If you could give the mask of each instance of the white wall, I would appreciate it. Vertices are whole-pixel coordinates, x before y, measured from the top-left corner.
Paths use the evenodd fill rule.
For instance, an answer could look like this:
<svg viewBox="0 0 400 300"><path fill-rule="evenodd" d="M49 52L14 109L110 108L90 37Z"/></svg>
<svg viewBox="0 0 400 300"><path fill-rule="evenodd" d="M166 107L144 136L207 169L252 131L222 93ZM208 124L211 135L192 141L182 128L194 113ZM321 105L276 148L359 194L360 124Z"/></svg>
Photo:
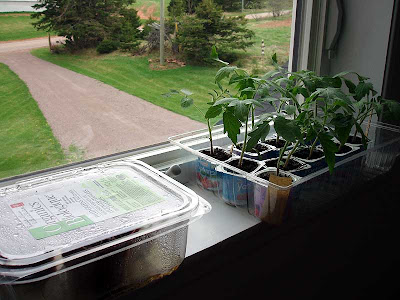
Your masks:
<svg viewBox="0 0 400 300"><path fill-rule="evenodd" d="M335 74L345 70L352 70L371 78L374 87L380 94L382 86L385 67L387 49L389 38L390 27L394 0L344 0L344 21L342 29L342 33L339 40L335 58L329 60L329 66L327 69L329 74ZM330 12L328 7L328 13L332 14L336 13L333 8ZM328 27L332 28L331 20L329 18ZM330 0L331 3L337 2Z"/></svg>

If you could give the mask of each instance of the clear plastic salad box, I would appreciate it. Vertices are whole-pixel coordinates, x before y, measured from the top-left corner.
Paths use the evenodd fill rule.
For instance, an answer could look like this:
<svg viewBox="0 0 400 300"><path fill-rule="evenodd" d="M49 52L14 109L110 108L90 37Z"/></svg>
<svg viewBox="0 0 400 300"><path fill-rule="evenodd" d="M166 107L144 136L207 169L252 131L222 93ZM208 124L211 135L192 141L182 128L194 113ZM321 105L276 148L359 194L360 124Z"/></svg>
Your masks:
<svg viewBox="0 0 400 300"><path fill-rule="evenodd" d="M170 142L211 163L232 171L242 178L247 178L247 210L255 216L267 215L261 211L274 207L279 207L279 216L273 216L274 212L269 210L272 217L260 218L264 221L277 224L292 219L306 217L314 214L337 198L349 191L353 186L367 182L379 175L389 171L395 160L400 154L400 127L382 123L371 123L368 132L365 128L369 125L364 123L363 128L368 134L369 143L366 149L361 145L346 144L352 149L347 155L337 155L334 171L331 175L328 166L311 171L304 177L300 177L288 186L282 187L260 178L254 173L248 173L199 152L199 150L209 146L208 130L200 130L168 138ZM213 134L213 145L227 149L231 149L232 143L223 131L223 125L214 127ZM264 191L265 199L261 202L258 196L254 198L254 190L259 191L261 187ZM238 137L238 142L242 142L244 138L244 128ZM272 126L267 139L274 136L274 131ZM223 191L224 183L218 196L224 195L229 192ZM256 214L253 201L257 201L258 210ZM286 203L277 205L276 201L283 201Z"/></svg>
<svg viewBox="0 0 400 300"><path fill-rule="evenodd" d="M152 281L169 274L179 267L185 256L188 224L211 210L211 205L189 189L169 177L140 161L127 161L121 160L49 175L0 188L0 299L12 300L16 299L43 300L72 299L105 299L145 285Z"/></svg>

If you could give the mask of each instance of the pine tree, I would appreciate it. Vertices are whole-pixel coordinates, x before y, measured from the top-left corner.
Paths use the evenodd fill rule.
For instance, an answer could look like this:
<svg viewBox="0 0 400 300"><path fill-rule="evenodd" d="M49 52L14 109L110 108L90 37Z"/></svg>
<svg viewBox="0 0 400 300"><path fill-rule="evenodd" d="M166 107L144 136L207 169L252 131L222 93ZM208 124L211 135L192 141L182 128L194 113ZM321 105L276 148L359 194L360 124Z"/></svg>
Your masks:
<svg viewBox="0 0 400 300"><path fill-rule="evenodd" d="M37 12L32 14L32 18L39 19L32 24L39 30L51 31L61 36L66 36L66 45L72 49L80 49L94 47L104 40L110 40L115 41L129 48L134 46L137 38L140 34L138 28L141 24L136 10L127 7L134 2L134 0L43 0L32 7L45 10Z"/></svg>

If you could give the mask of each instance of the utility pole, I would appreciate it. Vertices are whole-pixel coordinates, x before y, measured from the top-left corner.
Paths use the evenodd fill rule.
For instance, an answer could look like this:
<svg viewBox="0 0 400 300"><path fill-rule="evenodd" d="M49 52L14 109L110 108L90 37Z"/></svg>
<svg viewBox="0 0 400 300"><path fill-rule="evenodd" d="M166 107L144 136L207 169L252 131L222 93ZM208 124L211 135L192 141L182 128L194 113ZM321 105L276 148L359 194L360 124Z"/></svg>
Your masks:
<svg viewBox="0 0 400 300"><path fill-rule="evenodd" d="M244 11L244 0L242 0L242 14Z"/></svg>
<svg viewBox="0 0 400 300"><path fill-rule="evenodd" d="M160 65L164 65L164 43L165 27L164 20L165 22L164 11L164 0L160 0Z"/></svg>

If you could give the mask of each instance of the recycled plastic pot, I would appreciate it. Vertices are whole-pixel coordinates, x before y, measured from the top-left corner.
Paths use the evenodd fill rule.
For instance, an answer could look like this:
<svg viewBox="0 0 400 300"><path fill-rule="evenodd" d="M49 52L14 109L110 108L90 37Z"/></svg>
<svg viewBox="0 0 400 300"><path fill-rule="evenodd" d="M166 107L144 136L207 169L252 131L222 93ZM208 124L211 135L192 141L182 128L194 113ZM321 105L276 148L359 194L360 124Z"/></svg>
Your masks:
<svg viewBox="0 0 400 300"><path fill-rule="evenodd" d="M256 151L252 152L247 152L247 150L244 154L244 157L251 159L258 160L265 160L267 159L276 157L276 147L263 143L258 143L256 147L259 148L264 149L266 150L262 150L257 153ZM233 149L233 153L239 156L241 155L241 151L243 151L239 148L235 147ZM238 144L243 146L243 143Z"/></svg>
<svg viewBox="0 0 400 300"><path fill-rule="evenodd" d="M342 153L335 153L336 161L337 162L342 160L361 151L361 147L359 146L355 146L346 143L343 147L349 148L347 149L349 150Z"/></svg>
<svg viewBox="0 0 400 300"><path fill-rule="evenodd" d="M253 187L251 182L246 179L246 175L241 172L243 174L240 174L234 171L218 165L217 169L222 175L222 193L221 197L224 201L226 203L233 206L242 207L247 206L254 201L251 200L253 196L252 189ZM262 167L263 163L259 161L244 158L244 161L254 162L257 166L253 171L248 174L252 174L258 171ZM240 159L236 157L231 159L228 163L234 160Z"/></svg>
<svg viewBox="0 0 400 300"><path fill-rule="evenodd" d="M196 181L199 186L204 189L218 193L222 190L222 174L215 169L217 165L211 162L200 157L197 158L196 165ZM226 150L220 147L214 147L214 150L219 149L226 152ZM208 148L202 150L208 150ZM227 154L228 156L228 151Z"/></svg>
<svg viewBox="0 0 400 300"><path fill-rule="evenodd" d="M306 149L308 150L308 147L302 147L297 150L297 151L293 153L293 158L294 157L298 160L310 165L310 168L306 169L298 174L296 174L303 177L313 172L315 172L323 168L327 167L327 164L325 160L325 156L323 155L322 156L314 159L310 159L299 157L297 156L299 152L297 152ZM324 153L323 152L323 150L321 146L316 146L314 150L315 151Z"/></svg>
<svg viewBox="0 0 400 300"><path fill-rule="evenodd" d="M303 177L310 173L311 166L295 157L291 157L291 161L294 161L292 162L298 166L295 169L283 170L289 172L292 174L301 177ZM264 161L265 165L265 167L276 167L278 159L279 158L275 158ZM287 157L285 155L282 159L282 161L285 161Z"/></svg>
<svg viewBox="0 0 400 300"><path fill-rule="evenodd" d="M271 157L269 158L274 158L279 157L279 152L280 154L281 147L276 146L276 134L273 134L272 137L265 140L264 143L272 147L274 147L274 150L270 151L269 156ZM293 146L294 145L289 145L287 148L287 150L290 150ZM284 141L281 137L280 140L280 141Z"/></svg>
<svg viewBox="0 0 400 300"><path fill-rule="evenodd" d="M280 171L280 177L275 177L275 183L271 183L270 180L263 179L264 183L254 183L254 215L263 221L271 224L278 225L284 221L287 209L289 196L291 188L289 186L300 178L288 172ZM266 168L253 174L260 178L263 174L275 175L277 170L276 168Z"/></svg>

